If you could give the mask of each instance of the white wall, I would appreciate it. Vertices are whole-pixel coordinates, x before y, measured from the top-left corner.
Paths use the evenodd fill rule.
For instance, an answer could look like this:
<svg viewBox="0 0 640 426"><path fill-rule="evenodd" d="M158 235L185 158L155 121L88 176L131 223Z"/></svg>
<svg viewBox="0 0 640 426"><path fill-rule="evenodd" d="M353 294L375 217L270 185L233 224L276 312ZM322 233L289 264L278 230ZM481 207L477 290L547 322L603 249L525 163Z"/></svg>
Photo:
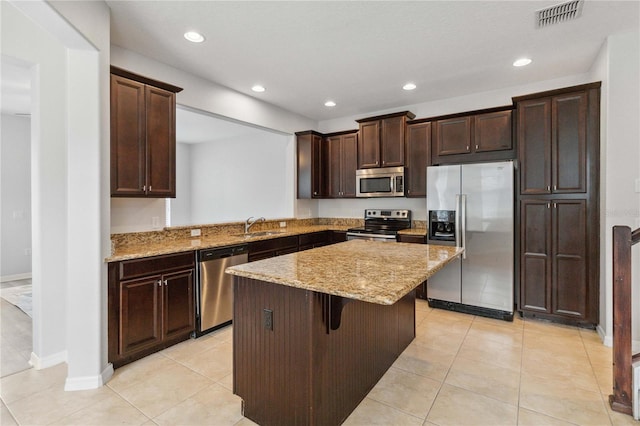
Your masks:
<svg viewBox="0 0 640 426"><path fill-rule="evenodd" d="M165 198L121 198L115 197L110 199L111 211L110 210L111 224L110 233L117 233L140 232L146 231L160 230L165 226L166 220Z"/></svg>
<svg viewBox="0 0 640 426"><path fill-rule="evenodd" d="M185 89L177 94L177 103L188 107L259 126L265 128L291 134L301 129L311 129L317 126L317 122L308 118L280 108L257 99L201 78L194 75L114 45L111 49L111 64L139 74L175 85Z"/></svg>
<svg viewBox="0 0 640 426"><path fill-rule="evenodd" d="M177 103L186 107L241 121L264 128L291 135L297 131L317 128L318 122L266 103L262 101L201 78L117 46L111 46L111 64L159 80L167 82L183 88L177 95ZM111 206L112 233L145 231L157 229L150 218L159 217L163 226L165 222L165 203L155 202L142 203L133 199L117 199L113 198ZM295 142L292 138L286 153L287 176L292 179L287 185L291 197L286 200L288 217L316 217L317 204L313 201L295 199ZM133 213L141 207L145 209L139 214ZM258 207L256 214L263 216Z"/></svg>
<svg viewBox="0 0 640 426"><path fill-rule="evenodd" d="M32 161L31 176L32 184L33 292L33 353L47 364L64 361L66 356L66 335L65 320L66 298L66 253L67 247L66 228L66 133L65 129L66 109L59 106L66 103L66 50L60 42L30 20L7 1L0 4L2 14L2 54L29 62L32 79L32 98L31 143Z"/></svg>
<svg viewBox="0 0 640 426"><path fill-rule="evenodd" d="M68 369L65 389L82 389L100 387L112 371L107 364L106 307L106 267L103 260L109 249L107 200L108 184L100 176L108 176L109 93L109 10L103 2L56 2L55 7L64 14L64 18L49 4L42 1L22 2L1 2L2 53L31 65L32 79L32 203L34 316L33 320L34 348L31 361L37 369L67 361Z"/></svg>
<svg viewBox="0 0 640 426"><path fill-rule="evenodd" d="M446 99L396 108L392 110L374 111L364 116L360 115L319 122L319 131L325 133L359 128L355 120L369 116L374 116L392 112L408 110L416 114L416 118L425 118L448 114L508 105L512 105L512 97L591 82L589 75L578 75L555 80L540 82L524 86L506 88L499 90ZM411 209L413 220L426 220L426 202L424 198L399 198L395 199L386 198L378 199L317 200L318 208L318 216L323 217L344 217L361 218L365 208L396 208Z"/></svg>
<svg viewBox="0 0 640 426"><path fill-rule="evenodd" d="M0 280L4 281L31 277L31 176L31 151L30 117L2 114L1 119L0 155L1 161L0 167L1 197L1 215L0 234L2 235L0 253Z"/></svg>
<svg viewBox="0 0 640 426"><path fill-rule="evenodd" d="M616 225L624 225L635 229L640 227L640 195L635 188L635 183L640 177L640 86L640 33L636 31L631 33L609 36L593 66L593 75L602 80L601 159L601 233L600 319L599 331L604 337L605 344L611 345L613 328L612 319L613 282L612 275L612 227ZM640 341L640 303L637 298L640 292L640 250L636 245L633 257L632 274L634 301L633 310L634 318L633 341Z"/></svg>
<svg viewBox="0 0 640 426"><path fill-rule="evenodd" d="M170 216L167 220L167 224L171 226L190 225L195 223L191 217L191 189L192 185L191 180L191 163L192 145L178 142L176 145L176 198L169 199L170 207Z"/></svg>
<svg viewBox="0 0 640 426"><path fill-rule="evenodd" d="M287 163L291 153L290 136L267 132L263 132L259 137L236 137L229 140L220 140L195 144L179 144L178 157L183 155L186 147L190 161L177 160L177 175L189 180L190 188L184 188L172 202L171 225L206 224L223 222L242 221L251 216L259 217L263 216L269 219L293 217L293 192L291 182L291 170ZM183 217L178 217L173 214L178 213Z"/></svg>

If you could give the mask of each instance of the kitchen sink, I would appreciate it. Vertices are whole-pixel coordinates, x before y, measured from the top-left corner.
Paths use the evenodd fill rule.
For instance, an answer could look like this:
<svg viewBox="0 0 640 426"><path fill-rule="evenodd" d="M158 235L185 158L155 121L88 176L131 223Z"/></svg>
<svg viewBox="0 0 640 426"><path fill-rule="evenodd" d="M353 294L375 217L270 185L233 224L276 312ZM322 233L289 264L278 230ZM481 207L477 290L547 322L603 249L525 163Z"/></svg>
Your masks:
<svg viewBox="0 0 640 426"><path fill-rule="evenodd" d="M285 232L286 231L259 231L257 232L252 232L245 234L234 234L234 236L249 238L263 236L268 236L281 234Z"/></svg>

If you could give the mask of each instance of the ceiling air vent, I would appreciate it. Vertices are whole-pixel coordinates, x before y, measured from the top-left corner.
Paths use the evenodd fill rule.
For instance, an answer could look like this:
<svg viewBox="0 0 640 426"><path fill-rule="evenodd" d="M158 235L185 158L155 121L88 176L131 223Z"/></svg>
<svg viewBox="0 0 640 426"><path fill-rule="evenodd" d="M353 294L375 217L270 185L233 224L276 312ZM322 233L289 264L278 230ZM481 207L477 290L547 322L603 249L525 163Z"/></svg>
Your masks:
<svg viewBox="0 0 640 426"><path fill-rule="evenodd" d="M554 24L577 18L581 15L584 0L573 0L536 11L536 17L537 27L540 28Z"/></svg>

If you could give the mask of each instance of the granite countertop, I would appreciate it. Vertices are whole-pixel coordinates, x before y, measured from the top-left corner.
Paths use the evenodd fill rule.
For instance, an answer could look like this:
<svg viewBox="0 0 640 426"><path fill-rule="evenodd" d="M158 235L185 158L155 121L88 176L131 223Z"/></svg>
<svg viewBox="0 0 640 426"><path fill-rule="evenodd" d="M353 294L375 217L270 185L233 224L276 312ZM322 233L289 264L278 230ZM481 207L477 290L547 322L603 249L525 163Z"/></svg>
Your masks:
<svg viewBox="0 0 640 426"><path fill-rule="evenodd" d="M219 229L212 234L199 237L165 238L160 236L153 240L143 239L138 240L135 234L128 234L128 243L114 248L110 257L106 258L104 262L113 262L132 259L212 248L228 246L275 238L299 235L330 230L335 231L345 231L354 226L353 224L336 223L328 225L300 225L288 226L283 228L267 229L272 234L247 237L243 236L241 230L235 232ZM405 235L426 235L426 228L409 228L398 232ZM199 226L191 226L184 229L199 228ZM239 230L244 224L239 224ZM266 231L262 229L258 231Z"/></svg>
<svg viewBox="0 0 640 426"><path fill-rule="evenodd" d="M146 257L190 251L241 244L245 244L250 242L330 230L339 231L346 231L349 226L329 225L311 225L307 226L297 226L268 230L275 233L268 235L246 237L241 233L237 234L225 233L203 237L186 238L178 239L165 239L153 242L144 241L144 242L128 244L126 246L117 248L110 257L106 258L104 262L112 262Z"/></svg>
<svg viewBox="0 0 640 426"><path fill-rule="evenodd" d="M391 243L361 240L353 240L345 242L244 264L228 268L225 272L234 275L368 302L386 305L392 305L463 252L463 248L446 246L403 243Z"/></svg>

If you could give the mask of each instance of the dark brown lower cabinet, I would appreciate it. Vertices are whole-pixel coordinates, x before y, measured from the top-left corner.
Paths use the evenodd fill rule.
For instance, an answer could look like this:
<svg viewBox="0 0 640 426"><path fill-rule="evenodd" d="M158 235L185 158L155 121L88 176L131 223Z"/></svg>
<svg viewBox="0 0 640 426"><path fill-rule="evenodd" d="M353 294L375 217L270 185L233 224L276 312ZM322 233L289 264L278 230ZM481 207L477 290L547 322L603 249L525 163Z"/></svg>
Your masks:
<svg viewBox="0 0 640 426"><path fill-rule="evenodd" d="M329 231L329 243L331 244L348 241L347 240L346 233L346 231Z"/></svg>
<svg viewBox="0 0 640 426"><path fill-rule="evenodd" d="M109 263L109 331L108 342L109 360L116 368L181 341L188 339L195 328L194 295L194 254L190 252L142 259Z"/></svg>
<svg viewBox="0 0 640 426"><path fill-rule="evenodd" d="M299 247L298 240L298 235L292 236L276 238L251 242L249 245L249 250L248 261L254 261L269 258L281 255L297 252Z"/></svg>
<svg viewBox="0 0 640 426"><path fill-rule="evenodd" d="M299 247L298 251L302 251L331 244L330 237L329 233L332 231L322 231L306 234L301 234L299 237Z"/></svg>
<svg viewBox="0 0 640 426"><path fill-rule="evenodd" d="M520 205L520 308L525 316L534 316L591 327L597 323L597 283L590 271L590 264L600 259L590 259L590 247L597 239L590 238L591 229L588 225L587 199L521 199Z"/></svg>

